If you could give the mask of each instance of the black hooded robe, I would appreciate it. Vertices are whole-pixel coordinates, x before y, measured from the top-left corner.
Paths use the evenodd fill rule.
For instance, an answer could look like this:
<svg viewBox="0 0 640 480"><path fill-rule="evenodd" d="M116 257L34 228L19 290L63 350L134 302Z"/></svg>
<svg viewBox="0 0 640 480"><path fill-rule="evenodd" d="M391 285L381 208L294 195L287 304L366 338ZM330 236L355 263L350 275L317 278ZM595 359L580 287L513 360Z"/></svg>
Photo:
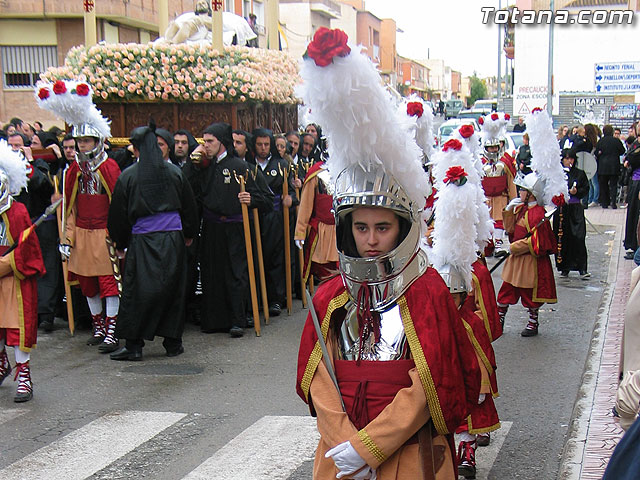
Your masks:
<svg viewBox="0 0 640 480"><path fill-rule="evenodd" d="M561 207L562 217L562 237L559 237L560 215L556 214L553 221L554 231L558 239L558 246L560 255L556 254L556 265L558 270L567 272L572 271L587 272L586 227L586 222L584 212L584 207L580 201L574 202L587 196L589 191L589 182L585 173L574 165L569 171L567 180L569 191L575 184L577 191L576 195L571 195L569 202Z"/></svg>
<svg viewBox="0 0 640 480"><path fill-rule="evenodd" d="M123 277L123 288L116 331L116 337L131 340L153 340L154 336L176 339L181 339L185 321L185 292L187 273L185 238L194 238L198 228L197 206L192 190L179 168L170 163L165 163L164 186L165 194L158 196L151 206L141 192L139 170L142 164L138 162L124 171L118 179L113 194L108 219L108 230L118 249L127 248ZM179 212L183 231L157 231L141 234L132 234L132 228L139 219L163 212Z"/></svg>

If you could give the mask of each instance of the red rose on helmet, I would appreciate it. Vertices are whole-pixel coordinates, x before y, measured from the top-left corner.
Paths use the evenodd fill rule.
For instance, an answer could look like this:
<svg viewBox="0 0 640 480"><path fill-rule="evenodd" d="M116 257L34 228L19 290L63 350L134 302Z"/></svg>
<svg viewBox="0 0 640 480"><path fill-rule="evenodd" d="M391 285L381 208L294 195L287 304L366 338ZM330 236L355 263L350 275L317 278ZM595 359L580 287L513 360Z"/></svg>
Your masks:
<svg viewBox="0 0 640 480"><path fill-rule="evenodd" d="M462 137L466 139L471 137L474 133L474 128L472 125L466 124L468 125L464 125L459 128L459 132Z"/></svg>
<svg viewBox="0 0 640 480"><path fill-rule="evenodd" d="M478 120L479 125L483 125L484 123L484 117L479 117Z"/></svg>
<svg viewBox="0 0 640 480"><path fill-rule="evenodd" d="M449 149L460 150L462 149L462 144L459 140L455 139L449 139L443 146L442 150L445 152L449 150Z"/></svg>
<svg viewBox="0 0 640 480"><path fill-rule="evenodd" d="M565 203L565 198L563 194L558 194L552 198L552 203L558 207L562 207Z"/></svg>
<svg viewBox="0 0 640 480"><path fill-rule="evenodd" d="M424 111L423 106L421 102L409 102L407 105L407 114L410 116L416 116L419 118L423 115Z"/></svg>
<svg viewBox="0 0 640 480"><path fill-rule="evenodd" d="M491 115L491 119L495 121L499 119L499 115L497 113L494 113Z"/></svg>
<svg viewBox="0 0 640 480"><path fill-rule="evenodd" d="M455 184L459 186L466 184L467 175L466 171L460 166L452 166L447 170L445 180L444 178L444 183L448 183L450 182Z"/></svg>
<svg viewBox="0 0 640 480"><path fill-rule="evenodd" d="M531 113L541 112L543 110L539 107L537 107L533 109Z"/></svg>
<svg viewBox="0 0 640 480"><path fill-rule="evenodd" d="M50 95L49 90L45 88L40 88L38 93L38 97L42 100L43 100L47 99Z"/></svg>
<svg viewBox="0 0 640 480"><path fill-rule="evenodd" d="M510 115L507 113L506 112L504 116L505 120L510 120Z"/></svg>
<svg viewBox="0 0 640 480"><path fill-rule="evenodd" d="M89 93L89 87L86 83L81 83L76 86L76 94L80 96L87 96Z"/></svg>
<svg viewBox="0 0 640 480"><path fill-rule="evenodd" d="M56 94L63 94L67 91L66 87L66 84L61 80L57 80L53 85L53 92Z"/></svg>
<svg viewBox="0 0 640 480"><path fill-rule="evenodd" d="M343 57L348 55L351 51L347 43L348 38L345 32L339 29L335 29L331 30L325 27L320 27L316 32L311 43L308 45L307 50L304 56L312 58L317 66L325 67L332 63L334 57L338 56Z"/></svg>

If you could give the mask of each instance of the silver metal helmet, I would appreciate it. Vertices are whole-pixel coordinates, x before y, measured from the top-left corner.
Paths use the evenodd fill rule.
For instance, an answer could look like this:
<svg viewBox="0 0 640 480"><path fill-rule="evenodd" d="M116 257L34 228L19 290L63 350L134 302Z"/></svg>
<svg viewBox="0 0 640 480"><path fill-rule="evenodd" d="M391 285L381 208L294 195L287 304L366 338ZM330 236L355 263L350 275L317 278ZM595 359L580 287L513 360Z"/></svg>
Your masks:
<svg viewBox="0 0 640 480"><path fill-rule="evenodd" d="M449 264L446 264L441 267L437 267L437 270L452 294L457 293L464 293L468 291L467 286L462 275L458 269Z"/></svg>
<svg viewBox="0 0 640 480"><path fill-rule="evenodd" d="M483 140L483 154L485 158L491 162L496 162L503 156L505 152L504 141L497 137L489 138ZM488 151L488 147L498 147L498 150L496 152L492 152Z"/></svg>
<svg viewBox="0 0 640 480"><path fill-rule="evenodd" d="M95 148L88 152L77 152L78 159L81 161L86 161L91 164L98 163L104 160L106 156L104 149L104 143L106 139L103 136L100 131L90 124L85 123L78 125L73 125L72 132L72 136L76 139L83 137L89 137L96 138L97 140Z"/></svg>
<svg viewBox="0 0 640 480"><path fill-rule="evenodd" d="M8 175L3 171L5 170L0 169L0 213L2 213L9 209L12 199L10 189L10 183Z"/></svg>
<svg viewBox="0 0 640 480"><path fill-rule="evenodd" d="M539 205L544 205L544 191L545 185L543 179L541 178L534 172L524 175L520 172L514 177L514 184L519 187L523 189L528 191L534 195Z"/></svg>
<svg viewBox="0 0 640 480"><path fill-rule="evenodd" d="M351 299L357 301L361 288L369 288L370 309L380 312L397 300L406 290L428 268L428 260L426 255L419 247L421 235L420 207L414 204L396 179L380 168L366 172L360 165L354 164L342 171L336 178L333 205L336 224L340 272ZM346 254L342 241L345 228L351 228L346 216L359 207L376 207L390 209L396 213L408 230L395 249L378 256L366 258Z"/></svg>

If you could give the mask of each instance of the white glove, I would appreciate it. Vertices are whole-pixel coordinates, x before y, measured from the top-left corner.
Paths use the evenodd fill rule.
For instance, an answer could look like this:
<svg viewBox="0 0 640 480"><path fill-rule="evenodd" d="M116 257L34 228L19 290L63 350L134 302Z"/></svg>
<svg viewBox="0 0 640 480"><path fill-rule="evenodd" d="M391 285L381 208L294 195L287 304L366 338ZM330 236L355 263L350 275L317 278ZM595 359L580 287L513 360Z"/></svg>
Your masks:
<svg viewBox="0 0 640 480"><path fill-rule="evenodd" d="M486 396L486 394L482 393L480 395L479 393L478 405L482 404L485 400Z"/></svg>
<svg viewBox="0 0 640 480"><path fill-rule="evenodd" d="M302 250L304 246L304 240L294 240L295 244L298 249Z"/></svg>
<svg viewBox="0 0 640 480"><path fill-rule="evenodd" d="M326 452L325 458L331 457L339 471L340 471L336 478L340 479L346 476L355 479L368 479L375 478L375 471L373 471L373 478L371 468L367 466L365 460L358 454L349 441L347 441L340 444ZM366 468L354 475L355 472L366 466Z"/></svg>
<svg viewBox="0 0 640 480"><path fill-rule="evenodd" d="M70 255L70 245L60 244L59 247L59 251L62 257L63 261L65 261L69 259Z"/></svg>
<svg viewBox="0 0 640 480"><path fill-rule="evenodd" d="M508 205L506 206L505 210L509 211L514 210L516 206L520 205L523 203L521 199L519 197L510 201Z"/></svg>

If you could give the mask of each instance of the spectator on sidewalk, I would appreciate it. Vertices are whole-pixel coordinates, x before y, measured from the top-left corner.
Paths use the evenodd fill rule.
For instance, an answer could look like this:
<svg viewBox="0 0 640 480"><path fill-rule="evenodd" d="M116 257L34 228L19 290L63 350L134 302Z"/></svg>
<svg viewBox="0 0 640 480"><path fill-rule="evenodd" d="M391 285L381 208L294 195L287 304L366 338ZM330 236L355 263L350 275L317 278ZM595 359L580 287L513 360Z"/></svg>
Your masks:
<svg viewBox="0 0 640 480"><path fill-rule="evenodd" d="M634 253L638 248L638 244L636 232L640 213L640 141L637 136L628 148L625 158L624 167L628 168L631 172L627 196L627 205L624 246L627 251L625 258L629 259L633 258ZM638 124L636 133L640 133L640 124Z"/></svg>
<svg viewBox="0 0 640 480"><path fill-rule="evenodd" d="M595 148L595 154L598 164L598 168L597 173L600 186L600 196L599 200L602 208L608 208L610 205L612 209L617 209L617 185L620 172L620 166L619 157L625 153L624 147L621 141L613 136L613 127L610 125L605 125L603 129L604 136L599 140Z"/></svg>

